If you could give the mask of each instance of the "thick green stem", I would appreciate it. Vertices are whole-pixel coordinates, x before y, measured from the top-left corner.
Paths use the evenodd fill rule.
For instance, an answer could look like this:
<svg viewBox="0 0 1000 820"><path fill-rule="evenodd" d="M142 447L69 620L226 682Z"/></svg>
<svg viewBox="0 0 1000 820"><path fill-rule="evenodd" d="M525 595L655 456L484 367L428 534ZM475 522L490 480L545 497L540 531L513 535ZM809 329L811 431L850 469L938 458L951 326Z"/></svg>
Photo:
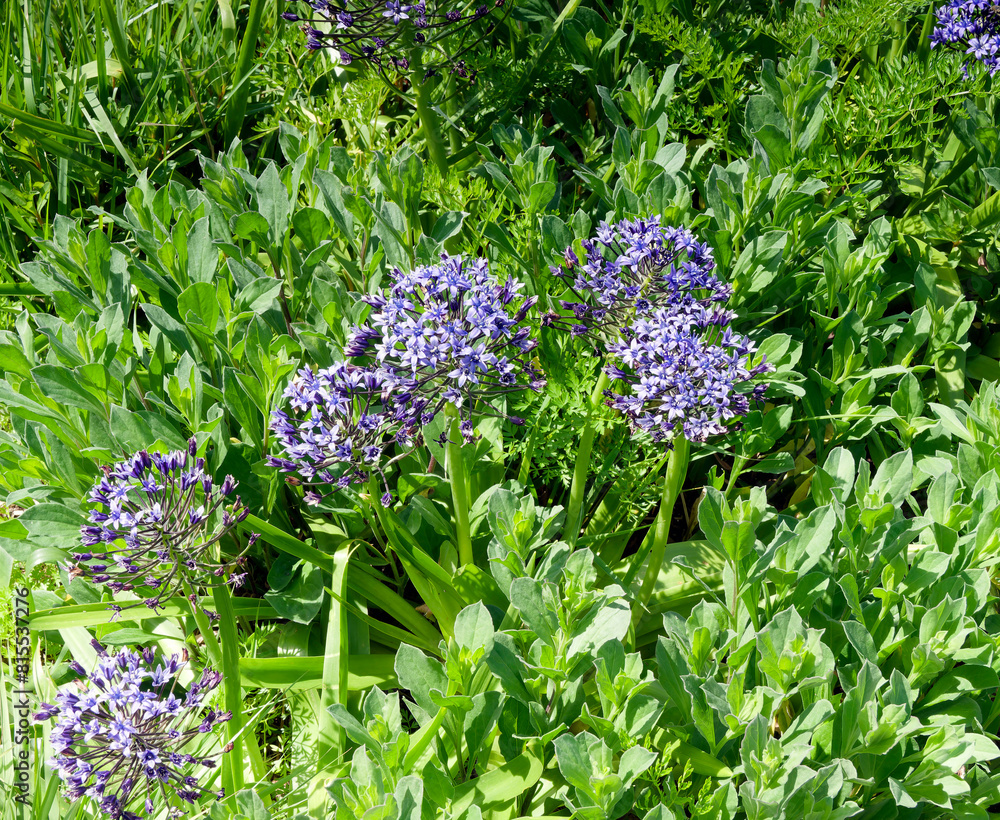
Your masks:
<svg viewBox="0 0 1000 820"><path fill-rule="evenodd" d="M219 617L219 634L221 647L219 671L223 674L224 696L226 708L232 715L226 726L227 741L233 745L232 752L223 758L231 780L231 787L234 793L244 788L243 753L243 708L241 678L239 667L239 645L235 614L229 590L225 583L213 587L213 596ZM253 736L249 735L247 746L256 775L263 777L263 762ZM259 763L260 771L256 771Z"/></svg>
<svg viewBox="0 0 1000 820"><path fill-rule="evenodd" d="M469 516L469 496L468 479L463 458L462 447L463 441L458 410L453 404L447 404L444 411L450 420L450 427L446 452L446 465L451 488L456 526L456 538L460 567L473 563L473 557Z"/></svg>
<svg viewBox="0 0 1000 820"><path fill-rule="evenodd" d="M195 594L189 584L185 582L183 588L196 623L202 635L209 660L213 668L218 669L222 667L222 653L219 642L204 610L200 607ZM195 597L195 601L191 601L192 597Z"/></svg>
<svg viewBox="0 0 1000 820"><path fill-rule="evenodd" d="M669 539L669 530L675 502L683 487L690 458L690 443L681 435L674 439L674 448L669 456L659 511L654 526L646 573L637 601L645 608L653 592L663 562L666 546Z"/></svg>
<svg viewBox="0 0 1000 820"><path fill-rule="evenodd" d="M443 178L447 178L448 172L447 153L439 119L431 106L429 81L425 80L419 62L415 61L414 69L411 80L415 95L417 111L429 157L439 170Z"/></svg>
<svg viewBox="0 0 1000 820"><path fill-rule="evenodd" d="M596 432L595 413L601 402L604 392L611 382L603 368L591 398L574 465L574 469L566 515L566 524L564 528L564 538L571 547L576 544L582 524L584 495L591 459L593 445Z"/></svg>

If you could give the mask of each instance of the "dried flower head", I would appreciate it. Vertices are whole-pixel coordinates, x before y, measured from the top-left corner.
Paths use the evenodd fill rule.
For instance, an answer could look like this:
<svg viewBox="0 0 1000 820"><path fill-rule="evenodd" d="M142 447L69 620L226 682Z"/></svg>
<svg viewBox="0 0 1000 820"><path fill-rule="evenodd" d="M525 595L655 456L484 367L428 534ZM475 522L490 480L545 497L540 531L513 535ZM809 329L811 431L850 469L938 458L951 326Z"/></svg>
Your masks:
<svg viewBox="0 0 1000 820"><path fill-rule="evenodd" d="M284 12L281 17L290 22L300 22L307 37L307 47L312 50L327 48L337 50L343 66L359 61L382 70L407 71L417 55L428 77L445 67L458 76L474 80L475 72L470 71L461 58L483 35L493 30L497 21L491 20L482 25L478 22L494 15L506 5L504 0L490 0L486 3L427 0L409 3L398 0L378 0L374 2L357 2L353 0L302 0L308 10L301 15L296 12Z"/></svg>
<svg viewBox="0 0 1000 820"><path fill-rule="evenodd" d="M967 61L963 69L967 75L970 63L975 60L981 63L991 76L1000 70L1000 6L993 0L950 0L936 11L937 23L930 36L931 48L940 45L971 55L972 60Z"/></svg>
<svg viewBox="0 0 1000 820"><path fill-rule="evenodd" d="M95 639L99 657L96 668L89 676L77 661L70 665L83 678L58 693L55 704L42 704L35 721L57 719L49 737L56 755L50 763L64 784L65 795L69 801L89 800L98 811L114 820L139 820L143 815L152 816L161 795L174 816L183 814L183 805L192 805L203 796L222 797L223 791L209 791L200 784L200 775L216 767L219 755L205 755L198 740L231 718L231 713L202 708L207 695L221 683L221 674L208 670L185 690L178 684L179 671L187 664L178 656L157 660L151 648L140 652L124 649L111 656Z"/></svg>
<svg viewBox="0 0 1000 820"><path fill-rule="evenodd" d="M301 369L283 393L293 411L298 411L301 416L291 416L280 409L273 412L271 427L284 452L284 457L268 457L269 464L287 473L296 473L314 487L306 491L306 503L317 504L322 498L314 485L333 485L343 488L355 483L366 483L372 472L378 473L385 484L383 459L386 448L395 443L399 452L393 460L411 449L420 433L405 419L401 419L381 401L385 383L380 374L369 368L339 362L323 370ZM383 497L384 504L392 499Z"/></svg>
<svg viewBox="0 0 1000 820"><path fill-rule="evenodd" d="M228 506L225 500L234 494L237 483L230 475L217 487L205 469L204 458L195 458L195 442L192 438L187 450L151 454L144 450L111 467L104 467L105 474L93 487L87 501L101 506L90 510L89 523L81 528L82 544L90 550L72 554L71 576L84 576L114 592L145 590L144 604L154 609L171 597L190 594L185 588L198 589L213 585L232 568L210 560L210 548L249 513L237 497ZM231 572L227 580L234 588L244 580L244 574ZM120 611L122 607L113 603L112 608Z"/></svg>
<svg viewBox="0 0 1000 820"><path fill-rule="evenodd" d="M474 438L471 413L494 414L483 402L525 389L539 390L545 382L528 357L538 344L525 320L538 300L519 296L521 285L509 279L501 285L490 273L486 259L443 255L439 264L419 267L407 274L394 269L389 289L364 299L373 309L365 324L355 328L345 354L372 366L382 381L384 400L404 429L416 429L429 423L448 403L458 408L462 434L467 442ZM510 417L517 424L522 420Z"/></svg>

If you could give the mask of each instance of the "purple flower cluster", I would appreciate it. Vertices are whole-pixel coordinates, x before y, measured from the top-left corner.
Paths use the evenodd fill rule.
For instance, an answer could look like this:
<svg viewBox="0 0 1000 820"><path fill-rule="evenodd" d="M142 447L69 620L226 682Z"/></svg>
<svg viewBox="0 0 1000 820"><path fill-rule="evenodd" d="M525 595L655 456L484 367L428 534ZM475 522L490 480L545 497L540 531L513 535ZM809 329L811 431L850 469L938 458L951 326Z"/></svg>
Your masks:
<svg viewBox="0 0 1000 820"><path fill-rule="evenodd" d="M647 433L657 442L668 442L679 433L693 443L728 432L726 423L749 412L749 400L762 401L767 384L754 385L751 395L737 392L740 385L769 370L771 366L762 361L751 368L750 363L755 346L749 339L723 326L728 320L725 313L702 305L693 305L678 309L660 308L649 318L637 319L628 336L608 347L608 354L621 364L606 366L607 375L630 386L630 393L621 395L608 392L608 405L622 413L633 428Z"/></svg>
<svg viewBox="0 0 1000 820"><path fill-rule="evenodd" d="M582 241L587 259L582 263L571 248L564 253L564 267L553 267L551 272L565 280L577 299L560 301L560 306L573 315L547 314L542 323L591 340L611 359L604 372L630 389L625 395L606 392L607 404L625 415L633 429L647 433L656 441L668 444L678 433L695 442L728 431L727 422L748 413L750 400L762 400L766 385L755 385L749 394L742 392L744 383L771 369L763 360L752 367L754 344L728 327L736 315L723 306L733 292L715 276L711 249L686 229L662 226L657 215L647 219L625 220L614 225L601 222L595 238Z"/></svg>
<svg viewBox="0 0 1000 820"><path fill-rule="evenodd" d="M382 459L384 448L394 441L404 449L410 446L418 432L383 403L384 378L372 369L339 362L324 370L301 369L283 393L293 410L301 412L302 417L290 417L284 410L273 411L271 427L284 451L284 457L268 457L269 464L287 473L298 473L308 483L319 483L344 488L353 483L367 483L372 471L382 474ZM322 497L315 489L308 489L304 500L311 504L318 504ZM336 475L332 468L341 467Z"/></svg>
<svg viewBox="0 0 1000 820"><path fill-rule="evenodd" d="M420 430L450 403L459 411L461 433L466 442L474 439L472 413L494 413L482 403L524 389L540 390L544 382L529 356L538 344L525 320L538 299L519 296L520 285L509 279L502 285L490 274L486 260L443 255L440 264L420 267L407 274L395 269L388 289L363 299L372 309L364 325L356 327L344 352L348 360L357 360L360 366L342 363L317 373L303 369L284 392L294 410L302 411L304 417L294 419L281 410L272 415L272 427L285 450L285 457L269 459L272 465L314 481L342 486L367 481L372 470L382 474L384 448L394 442L401 456L420 441ZM311 490L305 500L317 504L320 496ZM345 469L335 476L330 467L342 463ZM523 420L507 417L516 424Z"/></svg>
<svg viewBox="0 0 1000 820"><path fill-rule="evenodd" d="M505 0L490 0L486 3L455 0L419 0L415 3L407 3L402 0L377 0L370 2L351 0L303 0L310 10L305 17L291 11L281 14L286 21L303 23L303 30L307 37L307 47L312 50L327 48L336 49L344 66L358 60L382 70L393 68L400 72L408 70L415 50L420 49L421 63L427 70L426 76L431 76L441 67L448 66L453 74L474 80L475 75L460 58L476 41L469 36L471 26L505 5ZM451 49L444 48L444 40L451 40Z"/></svg>
<svg viewBox="0 0 1000 820"><path fill-rule="evenodd" d="M562 300L559 307L572 313L572 318L549 313L542 323L567 330L575 336L588 336L593 340L607 345L627 332L636 317L649 315L656 309L701 301L724 302L731 296L731 287L723 284L711 273L715 266L711 250L706 244L699 243L688 229L661 226L659 216L655 215L647 219L625 220L613 225L601 222L595 238L582 241L587 258L582 262L570 247L564 252L564 267L552 266L550 272L566 281L577 300Z"/></svg>
<svg viewBox="0 0 1000 820"><path fill-rule="evenodd" d="M207 560L208 549L249 514L238 498L225 507L225 500L234 493L237 483L230 475L216 488L202 458L195 459L195 442L192 438L187 450L151 454L144 450L111 467L104 467L105 474L93 487L87 500L104 508L89 511L89 524L81 528L83 546L89 550L72 554L71 577L84 576L114 592L148 590L144 603L155 610L167 599L185 592L184 587L199 588L211 585L212 579L223 576L230 567ZM244 574L232 573L227 580L235 587L243 581ZM113 603L112 608L120 612L122 607Z"/></svg>
<svg viewBox="0 0 1000 820"><path fill-rule="evenodd" d="M231 718L231 713L201 708L207 694L220 685L221 674L206 669L198 680L182 691L177 679L185 663L178 655L157 661L151 648L137 652L125 649L111 656L96 640L92 642L99 653L97 667L89 676L77 661L70 666L83 678L57 695L55 704L44 704L34 717L37 722L57 718L50 739L56 755L50 763L64 784L65 794L69 801L90 799L100 812L115 820L136 820L153 814L158 793L164 795L173 816L181 814L180 805L194 803L204 795L223 797L223 791L210 792L200 785L198 776L185 773L185 767L214 769L218 758L201 753L197 739Z"/></svg>
<svg viewBox="0 0 1000 820"><path fill-rule="evenodd" d="M538 299L518 296L522 285L509 278L502 286L490 273L485 258L465 259L443 253L440 264L419 267L410 273L393 270L391 286L381 294L363 298L373 309L365 324L354 329L345 355L366 361L383 380L383 392L400 419L414 428L430 423L447 403L456 407L462 420L462 432L466 442L473 439L470 411L480 402L528 388L537 391L545 384L540 373L528 359L538 343L525 321Z"/></svg>
<svg viewBox="0 0 1000 820"><path fill-rule="evenodd" d="M979 61L993 76L1000 68L1000 6L993 0L950 0L936 11L937 24L930 36L932 47L939 45L962 51L973 59ZM963 68L967 73L970 60Z"/></svg>

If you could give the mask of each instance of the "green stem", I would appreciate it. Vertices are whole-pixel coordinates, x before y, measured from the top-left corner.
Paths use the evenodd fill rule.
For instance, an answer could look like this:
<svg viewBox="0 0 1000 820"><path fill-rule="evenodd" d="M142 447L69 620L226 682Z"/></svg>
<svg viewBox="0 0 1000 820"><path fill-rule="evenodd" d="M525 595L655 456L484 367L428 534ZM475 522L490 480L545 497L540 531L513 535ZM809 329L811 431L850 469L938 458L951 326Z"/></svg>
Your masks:
<svg viewBox="0 0 1000 820"><path fill-rule="evenodd" d="M219 669L222 665L222 653L219 642L204 611L196 602L191 602L191 597L195 594L188 583L184 581L183 586L190 609L205 643L205 649L212 667Z"/></svg>
<svg viewBox="0 0 1000 820"><path fill-rule="evenodd" d="M610 383L610 379L602 368L600 376L589 403L587 415L576 456L566 515L566 524L564 528L564 538L571 547L575 546L582 526L584 496L596 431L595 420L595 413L601 402L604 392Z"/></svg>
<svg viewBox="0 0 1000 820"><path fill-rule="evenodd" d="M223 674L224 696L226 708L232 715L226 726L227 741L233 745L232 752L223 758L231 780L230 786L233 794L244 787L243 751L243 709L241 679L239 667L239 645L235 614L229 589L223 582L213 588L213 596L219 617L219 634L221 646L219 671ZM263 762L252 735L250 736L246 747L258 778L264 779Z"/></svg>
<svg viewBox="0 0 1000 820"><path fill-rule="evenodd" d="M423 72L418 59L415 59L411 83L415 93L416 107L429 157L439 170L443 179L448 176L448 166L447 153L438 118L431 106L429 81L424 80Z"/></svg>
<svg viewBox="0 0 1000 820"><path fill-rule="evenodd" d="M233 77L233 91L226 117L225 128L227 143L231 142L240 133L244 120L250 89L249 77L256 52L259 32L266 0L251 0L246 28L240 44L235 71Z"/></svg>
<svg viewBox="0 0 1000 820"><path fill-rule="evenodd" d="M652 532L652 539L646 573L638 598L641 607L636 608L638 613L647 604L655 587L664 558L666 546L669 539L669 531L674 505L684 483L690 458L690 443L681 435L674 439L674 448L669 456L659 511Z"/></svg>
<svg viewBox="0 0 1000 820"><path fill-rule="evenodd" d="M456 538L460 567L473 563L473 557L469 516L469 496L468 479L463 458L459 412L456 406L449 403L445 407L445 414L451 421L446 450L447 471L450 481L456 524Z"/></svg>

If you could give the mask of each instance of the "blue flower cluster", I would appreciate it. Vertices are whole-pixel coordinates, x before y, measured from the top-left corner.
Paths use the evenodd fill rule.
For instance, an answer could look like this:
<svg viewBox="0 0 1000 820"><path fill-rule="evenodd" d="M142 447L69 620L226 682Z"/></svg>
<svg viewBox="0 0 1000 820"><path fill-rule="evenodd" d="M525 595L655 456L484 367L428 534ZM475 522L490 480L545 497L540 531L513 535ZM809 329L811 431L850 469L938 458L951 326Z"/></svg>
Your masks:
<svg viewBox="0 0 1000 820"><path fill-rule="evenodd" d="M675 435L682 434L688 441L699 442L728 431L727 422L747 414L750 400L762 401L767 384L754 385L751 395L737 392L740 385L771 369L763 360L751 368L750 363L755 347L749 339L722 328L728 320L727 313L700 305L676 309L660 308L651 317L638 319L626 337L608 347L608 354L622 366L606 365L608 375L630 387L630 393L621 395L609 391L607 403L626 417L632 427L648 434L657 442L669 442Z"/></svg>
<svg viewBox="0 0 1000 820"><path fill-rule="evenodd" d="M394 269L390 287L363 300L373 309L364 324L354 328L344 354L361 366L341 362L317 374L304 368L288 387L284 395L303 417L294 419L281 410L274 413L271 426L285 451L285 457L270 457L270 463L286 472L297 472L308 481L341 486L368 481L371 471L382 473L384 447L393 442L399 452L394 461L420 442L420 432L448 403L458 409L461 433L466 442L475 438L471 413L492 414L483 403L523 389L540 390L545 382L529 358L537 343L525 321L538 299L519 296L520 285L509 279L502 285L490 274L486 260L443 255L440 264L420 267L409 273ZM320 496L311 489L305 500L318 504ZM337 463L344 466L336 476L330 468ZM521 425L522 419L506 417Z"/></svg>
<svg viewBox="0 0 1000 820"><path fill-rule="evenodd" d="M937 24L930 36L932 47L942 45L957 50L962 50L973 59L979 61L993 76L1000 68L1000 6L993 0L950 0L936 11ZM963 68L967 73L970 60Z"/></svg>
<svg viewBox="0 0 1000 820"><path fill-rule="evenodd" d="M489 0L489 3L422 0L408 4L400 0L377 0L373 2L350 2L346 0L302 0L311 9L307 17L287 11L281 15L286 21L303 23L303 30L307 37L307 47L312 50L327 48L337 49L342 65L349 65L357 59L382 70L388 67L401 71L408 71L414 50L420 49L422 66L427 69L425 78L446 65L454 75L474 80L475 72L469 70L461 57L476 41L467 37L470 26L506 5L504 0ZM443 42L450 39L454 47L445 50ZM455 39L463 31L466 36Z"/></svg>
<svg viewBox="0 0 1000 820"><path fill-rule="evenodd" d="M649 315L657 309L706 301L723 303L731 296L731 287L723 284L711 273L715 266L711 250L706 244L699 243L688 229L662 226L658 215L645 219L625 220L613 225L602 221L594 239L582 240L587 259L582 262L570 247L564 253L563 266L552 266L550 272L566 281L577 300L562 300L559 307L572 313L572 318L549 313L544 319L544 324L568 330L575 336L588 336L594 341L606 345L626 333L636 317Z"/></svg>
<svg viewBox="0 0 1000 820"><path fill-rule="evenodd" d="M577 299L560 301L560 306L573 315L547 314L543 323L591 340L609 358L605 373L629 389L624 395L606 391L607 404L623 414L633 429L649 434L654 441L668 444L678 433L693 442L728 431L727 423L749 412L749 400L762 400L766 385L760 384L746 392L744 384L772 368L762 360L751 366L755 345L747 338L733 332L729 325L736 315L724 307L733 290L715 276L711 249L686 229L662 226L657 216L611 224L601 222L595 238L582 241L587 260L582 263L571 248L564 253L563 266L550 268L554 274L565 280Z"/></svg>
<svg viewBox="0 0 1000 820"><path fill-rule="evenodd" d="M319 483L344 488L353 483L367 483L372 470L383 476L382 456L385 446L395 441L404 450L410 446L418 432L382 401L385 380L375 370L339 362L324 370L301 369L285 390L284 395L293 410L302 413L301 417L292 417L282 410L273 411L271 426L284 452L284 457L268 456L268 463L286 473L298 473L308 483ZM304 499L311 505L318 504L322 497L315 489L308 489Z"/></svg>
<svg viewBox="0 0 1000 820"><path fill-rule="evenodd" d="M223 791L210 792L200 785L198 776L185 773L184 767L215 769L218 757L182 751L185 746L196 747L196 740L232 718L231 713L202 708L206 696L221 683L221 674L207 670L183 692L177 679L186 662L177 656L158 660L150 648L138 652L125 649L111 656L96 640L92 642L100 655L95 669L89 676L75 660L70 667L83 678L57 695L55 704L42 704L34 720L57 719L50 737L56 756L50 763L64 784L65 796L71 801L90 799L101 813L115 820L141 820L135 808L152 817L159 793L165 796L172 817L182 813L178 805L193 804L203 796L223 797Z"/></svg>
<svg viewBox="0 0 1000 820"><path fill-rule="evenodd" d="M195 458L195 439L190 440L187 450L151 454L144 450L111 467L104 467L105 474L92 488L87 501L104 509L90 509L88 525L81 527L82 545L90 550L72 554L71 577L84 576L114 592L148 590L144 603L151 609L159 608L164 600L183 593L184 585L199 589L212 583L211 579L221 577L232 568L206 559L209 548L249 514L237 495L233 503L225 506L226 499L233 494L238 483L228 475L217 488L205 468L204 458ZM244 573L230 573L228 581L234 588L244 580ZM123 607L113 603L111 608L119 612Z"/></svg>

